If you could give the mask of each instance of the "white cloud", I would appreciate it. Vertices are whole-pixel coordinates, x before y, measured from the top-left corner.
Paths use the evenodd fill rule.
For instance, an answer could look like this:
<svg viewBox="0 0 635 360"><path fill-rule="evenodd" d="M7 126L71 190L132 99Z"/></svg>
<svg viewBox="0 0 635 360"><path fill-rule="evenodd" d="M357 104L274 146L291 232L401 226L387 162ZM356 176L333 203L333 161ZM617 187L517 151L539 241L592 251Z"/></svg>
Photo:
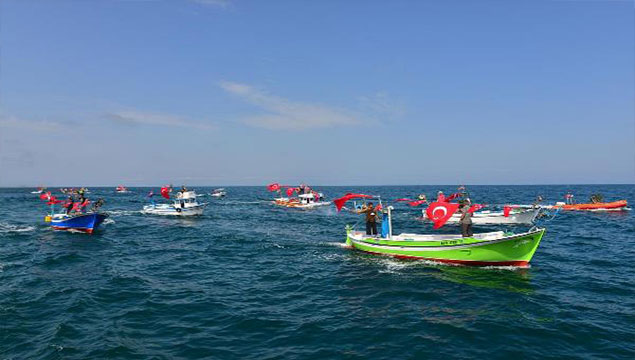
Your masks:
<svg viewBox="0 0 635 360"><path fill-rule="evenodd" d="M359 97L360 104L364 108L375 113L391 116L402 116L405 112L403 104L396 101L390 97L388 93L381 91L369 96L363 96Z"/></svg>
<svg viewBox="0 0 635 360"><path fill-rule="evenodd" d="M250 117L242 120L248 125L270 129L302 130L316 128L326 128L338 126L349 126L361 124L360 120L349 112L342 109L333 108L321 105L296 102L280 97L267 94L248 85L224 81L219 84L225 91L234 95L238 96L248 102L259 107L267 113Z"/></svg>
<svg viewBox="0 0 635 360"><path fill-rule="evenodd" d="M216 128L213 125L204 123L194 122L179 116L167 114L152 113L135 111L118 111L120 112L110 113L106 115L115 121L126 124L139 125L148 125L163 126L180 127L204 130L211 130Z"/></svg>
<svg viewBox="0 0 635 360"><path fill-rule="evenodd" d="M60 123L44 120L45 121L37 120L32 120L21 118L14 116L0 116L0 127L14 128L21 129L39 131L57 131L63 129L64 125Z"/></svg>

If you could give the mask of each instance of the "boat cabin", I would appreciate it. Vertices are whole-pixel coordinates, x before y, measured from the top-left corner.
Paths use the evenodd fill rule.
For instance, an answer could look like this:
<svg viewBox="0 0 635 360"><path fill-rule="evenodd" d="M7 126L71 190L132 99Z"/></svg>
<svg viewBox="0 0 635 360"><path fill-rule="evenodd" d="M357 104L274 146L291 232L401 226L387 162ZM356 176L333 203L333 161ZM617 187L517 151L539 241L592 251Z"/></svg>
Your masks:
<svg viewBox="0 0 635 360"><path fill-rule="evenodd" d="M196 201L197 197L195 191L187 191L185 192L178 192L175 197L174 204L175 208L185 208L189 207L196 206L198 205L197 200Z"/></svg>
<svg viewBox="0 0 635 360"><path fill-rule="evenodd" d="M298 195L299 200L301 205L306 205L313 204L320 201L321 195L316 196L312 193L308 193L310 194L302 194Z"/></svg>

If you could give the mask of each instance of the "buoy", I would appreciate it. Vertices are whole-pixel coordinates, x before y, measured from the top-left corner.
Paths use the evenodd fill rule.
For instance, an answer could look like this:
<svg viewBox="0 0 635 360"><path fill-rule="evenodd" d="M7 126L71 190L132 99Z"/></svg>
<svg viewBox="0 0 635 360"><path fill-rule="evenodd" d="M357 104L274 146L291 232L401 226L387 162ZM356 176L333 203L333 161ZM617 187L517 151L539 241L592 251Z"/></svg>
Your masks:
<svg viewBox="0 0 635 360"><path fill-rule="evenodd" d="M45 216L44 221L47 222L51 222L51 218L52 219L50 215L46 215L48 216Z"/></svg>

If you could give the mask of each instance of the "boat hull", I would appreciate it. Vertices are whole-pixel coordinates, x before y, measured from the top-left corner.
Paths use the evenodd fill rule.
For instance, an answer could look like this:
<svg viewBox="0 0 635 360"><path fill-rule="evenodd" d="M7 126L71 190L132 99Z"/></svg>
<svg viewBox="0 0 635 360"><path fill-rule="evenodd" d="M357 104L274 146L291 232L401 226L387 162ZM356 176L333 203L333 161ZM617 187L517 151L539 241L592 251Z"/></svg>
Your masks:
<svg viewBox="0 0 635 360"><path fill-rule="evenodd" d="M327 206L331 204L331 202L323 201L304 204L300 202L295 199L287 199L284 198L280 199L275 199L273 202L274 205L283 207L307 210L313 209L318 207Z"/></svg>
<svg viewBox="0 0 635 360"><path fill-rule="evenodd" d="M57 214L51 218L51 227L56 230L74 230L91 234L108 216L108 214L94 213L92 214L73 215Z"/></svg>
<svg viewBox="0 0 635 360"><path fill-rule="evenodd" d="M583 211L617 211L626 210L628 205L626 200L620 200L616 201L607 203L597 203L575 204L571 204L563 205L560 207L564 210Z"/></svg>
<svg viewBox="0 0 635 360"><path fill-rule="evenodd" d="M195 206L188 207L182 208L163 204L165 205L158 205L154 206L152 205L144 206L143 213L147 214L167 216L198 216L203 214L206 205L202 204Z"/></svg>
<svg viewBox="0 0 635 360"><path fill-rule="evenodd" d="M507 236L503 234L489 238L482 239L472 238L463 238L459 235L447 236L443 239L419 241L408 238L408 234L403 234L392 239L375 238L348 232L347 237L347 243L355 249L369 253L411 259L426 260L443 263L458 264L470 266L514 266L523 267L528 266L544 234L545 229L538 229L525 233Z"/></svg>

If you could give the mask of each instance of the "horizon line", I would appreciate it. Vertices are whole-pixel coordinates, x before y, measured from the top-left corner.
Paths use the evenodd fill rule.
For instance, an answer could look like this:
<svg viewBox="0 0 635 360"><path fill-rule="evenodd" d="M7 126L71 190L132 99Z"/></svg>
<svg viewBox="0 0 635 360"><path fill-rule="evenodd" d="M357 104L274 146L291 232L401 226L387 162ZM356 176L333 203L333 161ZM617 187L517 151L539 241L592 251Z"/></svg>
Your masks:
<svg viewBox="0 0 635 360"><path fill-rule="evenodd" d="M497 184L475 183L473 184L373 184L359 184L355 185L351 184L337 185L311 185L311 187L376 187L399 186L406 186L410 187L415 186L569 186L592 185L631 185L635 186L635 183L545 183L523 184ZM57 185L45 186L45 188L79 188L83 187L102 188L115 188L121 184L116 185ZM187 185L190 187L266 187L267 184L247 185L216 184L214 185ZM0 189L25 188L38 188L41 186L14 185L10 186L0 186ZM165 185L137 185L127 186L123 185L128 188L138 188L161 187Z"/></svg>

